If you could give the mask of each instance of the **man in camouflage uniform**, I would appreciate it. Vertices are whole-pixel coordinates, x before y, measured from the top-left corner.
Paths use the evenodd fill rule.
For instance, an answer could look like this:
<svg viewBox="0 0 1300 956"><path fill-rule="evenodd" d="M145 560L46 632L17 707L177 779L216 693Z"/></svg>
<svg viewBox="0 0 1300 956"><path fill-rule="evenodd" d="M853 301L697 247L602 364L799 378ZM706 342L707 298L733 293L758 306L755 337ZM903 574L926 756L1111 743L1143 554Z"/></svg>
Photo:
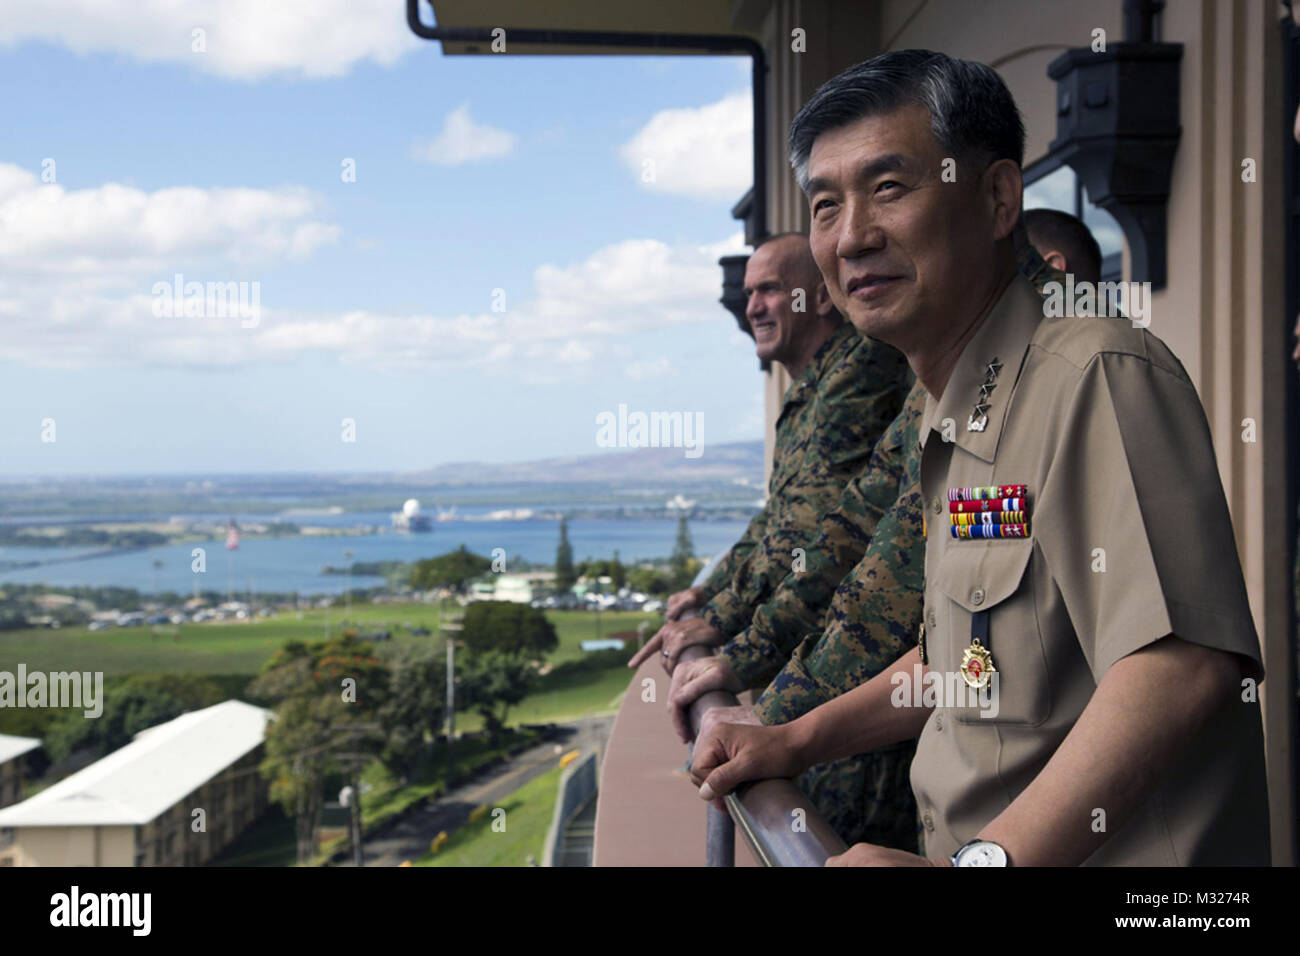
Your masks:
<svg viewBox="0 0 1300 956"><path fill-rule="evenodd" d="M918 428L927 393L914 385L900 414L875 448L867 469L847 486L838 507L823 518L818 539L808 549L806 569L788 575L770 601L757 609L749 627L725 644L716 656L689 662L675 670L668 702L680 736L689 736L686 709L700 695L712 689L740 690L768 685L750 716L745 708L709 711L708 721L786 723L869 680L915 644L922 616L924 555L923 510L919 486ZM846 843L868 842L915 852L917 845L916 807L908 775L916 741L911 740L808 769L794 781ZM1018 265L1041 292L1048 281L1064 282L1064 275L1047 265L1022 234Z"/></svg>
<svg viewBox="0 0 1300 956"><path fill-rule="evenodd" d="M901 353L860 333L841 319L829 301L805 236L789 233L763 241L750 258L746 271L747 316L754 331L758 357L782 362L793 377L777 421L773 471L766 504L702 587L691 589L691 599L703 603L702 618L733 632L746 625L754 607L765 601L790 571L792 559L813 542L821 516L835 506L848 480L861 471L877 439L897 415L910 382L910 371ZM666 637L697 622L670 621L629 661L632 668L663 647ZM674 595L673 617L682 610L682 595ZM679 649L663 657L666 669L672 667Z"/></svg>

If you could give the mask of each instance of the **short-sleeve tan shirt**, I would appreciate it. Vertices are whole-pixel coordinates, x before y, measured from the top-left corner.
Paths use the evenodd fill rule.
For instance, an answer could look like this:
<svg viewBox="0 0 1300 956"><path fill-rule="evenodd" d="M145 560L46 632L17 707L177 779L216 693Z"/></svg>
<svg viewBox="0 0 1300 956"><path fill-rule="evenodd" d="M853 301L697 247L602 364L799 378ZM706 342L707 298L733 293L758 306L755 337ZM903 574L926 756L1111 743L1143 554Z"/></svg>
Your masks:
<svg viewBox="0 0 1300 956"><path fill-rule="evenodd" d="M1043 768L1082 713L1106 670L1121 658L1168 635L1249 658L1247 672L1262 679L1261 658L1203 406L1181 365L1158 338L1120 318L1043 318L1042 300L1030 284L1017 276L964 350L939 402L928 400L921 428L921 486L926 507L925 634L930 669L946 676L958 673L976 612L987 611L988 643L999 679L998 714L982 718L980 706L936 706L920 738L911 774L929 856L949 855L1003 811ZM1269 855L1262 730L1258 703L1234 701L1208 719L1203 732L1134 817L1086 862L1096 865L1267 864ZM1025 485L1026 538L953 538L948 489ZM970 430L983 385L988 379L984 430ZM1093 814L1076 825L1096 827Z"/></svg>

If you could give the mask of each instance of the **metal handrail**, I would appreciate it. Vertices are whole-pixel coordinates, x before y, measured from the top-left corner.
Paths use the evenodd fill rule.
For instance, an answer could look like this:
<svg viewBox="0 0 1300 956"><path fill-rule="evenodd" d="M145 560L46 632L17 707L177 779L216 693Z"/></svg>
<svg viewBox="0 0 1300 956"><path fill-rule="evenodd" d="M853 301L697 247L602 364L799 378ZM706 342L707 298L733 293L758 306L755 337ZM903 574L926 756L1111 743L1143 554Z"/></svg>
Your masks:
<svg viewBox="0 0 1300 956"><path fill-rule="evenodd" d="M734 827L738 827L755 856L763 866L823 866L829 857L845 852L848 847L811 804L810 800L789 779L768 778L743 784L724 798L729 813L724 814L709 806L706 841L708 866L734 866ZM698 738L705 713L713 707L739 707L739 699L728 691L714 690L701 695L691 706L689 716L693 737ZM699 644L684 649L679 656L678 663L710 656L713 651ZM706 577L707 565L693 583L698 584ZM802 820L803 830L795 830L795 820ZM682 618L695 617L694 611L686 611Z"/></svg>

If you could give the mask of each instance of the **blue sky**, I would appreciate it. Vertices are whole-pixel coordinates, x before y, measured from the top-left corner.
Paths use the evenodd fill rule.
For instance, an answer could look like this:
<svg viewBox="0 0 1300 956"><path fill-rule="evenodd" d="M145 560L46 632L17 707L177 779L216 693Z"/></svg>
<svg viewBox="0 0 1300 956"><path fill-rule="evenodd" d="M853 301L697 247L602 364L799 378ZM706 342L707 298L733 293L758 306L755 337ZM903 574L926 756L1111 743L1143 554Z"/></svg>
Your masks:
<svg viewBox="0 0 1300 956"><path fill-rule="evenodd" d="M747 59L717 57L443 57L440 46L410 38L397 1L301 3L293 27L269 20L268 7L229 2L110 4L79 0L57 15L41 3L13 0L0 27L0 86L23 93L0 101L0 443L2 474L411 469L464 460L506 461L595 452L595 416L618 407L703 412L705 446L761 436L761 382L751 345L719 304L718 254L744 250L729 209L749 184ZM187 281L257 283L259 310L254 323L235 316L158 316L154 287L178 273ZM341 441L343 418L356 420L356 442ZM355 183L340 177L347 159L355 160ZM54 442L40 440L46 419L54 420Z"/></svg>

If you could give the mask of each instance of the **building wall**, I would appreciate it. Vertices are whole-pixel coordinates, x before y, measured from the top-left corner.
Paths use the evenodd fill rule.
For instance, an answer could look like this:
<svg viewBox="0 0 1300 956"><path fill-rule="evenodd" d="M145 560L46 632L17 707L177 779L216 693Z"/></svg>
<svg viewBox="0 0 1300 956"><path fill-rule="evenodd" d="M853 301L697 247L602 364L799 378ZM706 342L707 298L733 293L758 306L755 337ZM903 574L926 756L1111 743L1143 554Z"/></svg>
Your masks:
<svg viewBox="0 0 1300 956"><path fill-rule="evenodd" d="M789 231L808 232L809 220L806 202L791 173L786 142L790 122L804 102L822 83L848 66L872 54L878 42L877 7L860 2L779 0L770 6L762 27L762 41L768 53L768 176L767 191L768 231L773 234ZM771 476L775 423L791 379L780 364L774 362L764 376L766 480ZM795 51L795 29L802 30L803 52Z"/></svg>
<svg viewBox="0 0 1300 956"><path fill-rule="evenodd" d="M1269 679L1262 689L1268 752L1275 863L1290 864L1295 812L1291 742L1287 716L1292 639L1286 623L1292 584L1282 517L1286 513L1284 387L1289 357L1280 346L1284 285L1282 136L1290 133L1280 122L1282 82L1277 3L1267 0L1181 0L1167 5L1159 39L1184 44L1181 78L1181 139L1173 169L1168 224L1168 286L1153 295L1151 329L1175 351L1199 390L1211 428ZM807 228L807 214L791 178L783 138L795 109L824 78L863 58L888 49L927 48L994 65L1008 83L1023 113L1027 131L1026 164L1043 157L1056 133L1055 86L1046 73L1047 64L1066 48L1091 45L1094 28L1104 29L1108 43L1122 41L1122 0L1047 5L1033 0L880 0L867 15L830 0L776 0L769 9L764 39L772 55L770 76L769 203L771 232ZM771 433L788 380L771 373L765 383L770 452ZM808 57L789 52L790 28L804 25L810 36ZM1256 160L1257 182L1241 182L1241 161L1248 157ZM1258 441L1243 442L1243 419L1254 420Z"/></svg>
<svg viewBox="0 0 1300 956"><path fill-rule="evenodd" d="M16 803L21 801L23 788L23 770L25 757L21 756L0 764L0 808Z"/></svg>
<svg viewBox="0 0 1300 956"><path fill-rule="evenodd" d="M264 749L260 746L218 776L147 824L139 826L87 827L42 827L14 828L0 843L0 866L193 866L205 864L223 850L263 813L268 803L268 786L257 771ZM193 810L201 807L206 813L206 832L197 833L192 830Z"/></svg>

